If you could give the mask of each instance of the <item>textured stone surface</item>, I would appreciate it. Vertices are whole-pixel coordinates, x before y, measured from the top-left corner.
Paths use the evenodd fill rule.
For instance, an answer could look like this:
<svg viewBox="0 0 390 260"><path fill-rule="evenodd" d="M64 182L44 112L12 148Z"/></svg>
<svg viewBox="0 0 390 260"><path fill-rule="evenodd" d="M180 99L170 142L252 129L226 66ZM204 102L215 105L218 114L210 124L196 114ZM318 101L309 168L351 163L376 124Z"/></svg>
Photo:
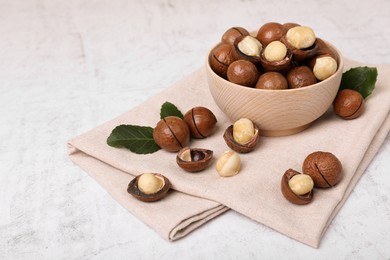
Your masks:
<svg viewBox="0 0 390 260"><path fill-rule="evenodd" d="M317 250L297 242L231 211L210 222L185 238L173 243L167 242L120 206L99 186L81 170L68 161L65 141L128 110L203 65L208 51L230 26L242 26L254 30L267 21L288 22L292 21L311 26L319 36L332 42L348 58L369 63L390 63L390 26L390 2L385 0L363 1L305 1L301 0L281 1L224 1L220 0L184 1L110 1L106 0L86 1L2 0L0 10L0 90L1 116L0 139L0 259L107 259L112 258L159 259L186 258L235 259L274 258L327 259L336 256L341 259L389 259L390 205L389 201L390 187L389 169L390 143L389 136L344 206L334 220Z"/></svg>

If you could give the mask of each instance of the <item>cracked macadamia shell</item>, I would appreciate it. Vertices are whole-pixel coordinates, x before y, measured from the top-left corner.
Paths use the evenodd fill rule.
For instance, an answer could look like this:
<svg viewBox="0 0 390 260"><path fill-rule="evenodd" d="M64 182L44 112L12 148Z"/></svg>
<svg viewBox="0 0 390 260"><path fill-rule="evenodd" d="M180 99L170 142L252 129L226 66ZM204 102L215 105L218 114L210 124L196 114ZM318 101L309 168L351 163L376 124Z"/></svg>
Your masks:
<svg viewBox="0 0 390 260"><path fill-rule="evenodd" d="M350 89L344 89L340 91L339 91L333 103L333 107L335 114L346 120L354 119L358 117L363 113L365 105L365 102L363 96L357 91Z"/></svg>
<svg viewBox="0 0 390 260"><path fill-rule="evenodd" d="M249 35L249 33L245 28L241 27L234 27L230 28L222 35L221 40L222 43L226 43L231 44L233 45L236 38L244 36Z"/></svg>
<svg viewBox="0 0 390 260"><path fill-rule="evenodd" d="M203 170L209 166L213 157L213 151L206 149L185 147L179 151L176 157L176 161L179 166L183 169L188 172L198 172Z"/></svg>
<svg viewBox="0 0 390 260"><path fill-rule="evenodd" d="M335 186L342 178L342 165L338 158L334 155L332 153L328 152L317 151L307 156L303 163L302 169L303 173L311 176L314 182L314 186L320 188L329 188Z"/></svg>
<svg viewBox="0 0 390 260"><path fill-rule="evenodd" d="M289 181L296 175L302 174L292 169L288 169L284 174L282 177L281 182L281 191L284 197L290 202L294 204L301 205L307 204L311 202L313 199L313 190L311 189L308 193L300 195L297 194L293 192L293 191L289 185Z"/></svg>
<svg viewBox="0 0 390 260"><path fill-rule="evenodd" d="M189 128L192 137L200 139L205 138L209 136L214 132L217 122L216 118L212 111L205 107L198 106L193 108L186 112L183 119L187 124Z"/></svg>
<svg viewBox="0 0 390 260"><path fill-rule="evenodd" d="M227 71L230 64L237 59L233 45L225 43L223 43L218 45L210 52L209 57L209 62L210 66L215 73L222 77L226 79L227 75Z"/></svg>
<svg viewBox="0 0 390 260"><path fill-rule="evenodd" d="M187 145L190 140L190 131L185 121L178 117L174 116L169 116L160 120L157 124L153 131L153 138L156 143L163 149L170 152L176 152Z"/></svg>
<svg viewBox="0 0 390 260"><path fill-rule="evenodd" d="M135 177L128 185L127 192L139 200L146 202L152 202L160 200L164 198L167 194L171 187L171 184L168 178L167 178L161 174L157 173L145 173ZM145 194L145 186L148 186L147 190Z"/></svg>

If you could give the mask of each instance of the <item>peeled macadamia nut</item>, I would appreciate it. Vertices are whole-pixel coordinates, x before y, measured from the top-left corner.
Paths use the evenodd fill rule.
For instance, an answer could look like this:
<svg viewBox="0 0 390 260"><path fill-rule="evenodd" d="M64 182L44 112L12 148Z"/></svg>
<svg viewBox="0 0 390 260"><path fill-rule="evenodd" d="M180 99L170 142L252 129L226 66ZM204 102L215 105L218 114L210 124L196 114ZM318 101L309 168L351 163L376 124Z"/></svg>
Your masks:
<svg viewBox="0 0 390 260"><path fill-rule="evenodd" d="M262 45L257 39L253 37L248 35L249 36L245 36L237 45L238 49L244 54L248 56L251 56L260 57L260 54L262 50Z"/></svg>
<svg viewBox="0 0 390 260"><path fill-rule="evenodd" d="M309 175L303 174L296 174L290 179L289 179L288 183L291 189L294 193L298 195L302 195L306 194L312 190L314 186L314 184L313 180Z"/></svg>
<svg viewBox="0 0 390 260"><path fill-rule="evenodd" d="M281 73L275 72L266 72L261 75L258 80L256 84L255 88L260 89L279 90L288 88L288 83L286 79Z"/></svg>
<svg viewBox="0 0 390 260"><path fill-rule="evenodd" d="M252 87L256 84L258 77L259 74L257 69L255 65L251 62L246 60L237 60L230 64L228 68L227 74L227 78L230 82L244 86L251 87Z"/></svg>
<svg viewBox="0 0 390 260"><path fill-rule="evenodd" d="M249 32L245 29L241 27L233 27L229 29L222 35L221 42L223 43L234 44L234 42L238 37L245 36L249 35Z"/></svg>
<svg viewBox="0 0 390 260"><path fill-rule="evenodd" d="M313 68L313 72L316 78L321 81L326 79L332 75L337 71L337 62L333 57L327 56L321 56L315 59L315 64Z"/></svg>
<svg viewBox="0 0 390 260"><path fill-rule="evenodd" d="M314 32L310 27L304 26L295 26L297 27L293 27L287 31L286 36L288 42L295 48L299 49L303 49L311 47L314 43L316 39L316 36Z"/></svg>
<svg viewBox="0 0 390 260"><path fill-rule="evenodd" d="M162 189L164 185L164 179L152 173L144 173L139 177L138 182L138 189L145 194L152 194L156 193Z"/></svg>
<svg viewBox="0 0 390 260"><path fill-rule="evenodd" d="M265 59L269 61L278 61L282 60L286 57L287 53L287 48L282 42L278 41L273 41L266 46L263 53Z"/></svg>
<svg viewBox="0 0 390 260"><path fill-rule="evenodd" d="M255 134L255 130L254 125L252 121L246 118L242 118L238 120L233 124L233 137L236 142L240 144L244 144L248 142L254 138Z"/></svg>
<svg viewBox="0 0 390 260"><path fill-rule="evenodd" d="M333 107L335 114L346 120L354 119L358 117L363 113L365 105L365 102L363 96L357 91L350 89L344 89L340 91L339 91L333 103Z"/></svg>
<svg viewBox="0 0 390 260"><path fill-rule="evenodd" d="M223 177L230 177L236 175L239 171L241 166L241 162L240 157L237 153L231 150L230 150L226 152L218 159L218 160L216 164L216 169L219 175Z"/></svg>

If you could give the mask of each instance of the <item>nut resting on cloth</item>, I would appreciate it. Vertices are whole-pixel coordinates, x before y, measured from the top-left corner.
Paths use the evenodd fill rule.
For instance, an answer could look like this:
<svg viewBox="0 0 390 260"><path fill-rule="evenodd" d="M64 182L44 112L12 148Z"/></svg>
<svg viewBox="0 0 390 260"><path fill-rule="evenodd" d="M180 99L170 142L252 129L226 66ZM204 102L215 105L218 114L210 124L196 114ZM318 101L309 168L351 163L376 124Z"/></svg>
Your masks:
<svg viewBox="0 0 390 260"><path fill-rule="evenodd" d="M239 173L241 165L241 163L240 156L235 152L231 150L229 150L224 153L218 160L216 164L216 169L219 175L223 177L230 177L235 175Z"/></svg>
<svg viewBox="0 0 390 260"><path fill-rule="evenodd" d="M160 200L166 196L168 191L172 187L170 181L164 176L160 174L156 173L145 173L135 177L128 185L128 189L127 190L129 194L142 201L147 202L152 202Z"/></svg>
<svg viewBox="0 0 390 260"><path fill-rule="evenodd" d="M329 188L335 186L342 178L342 167L341 163L337 157L331 153L327 152L318 151L312 153L307 156L303 163L302 169L303 173L311 176L314 182L314 186L320 188Z"/></svg>
<svg viewBox="0 0 390 260"><path fill-rule="evenodd" d="M153 138L159 146L167 151L172 152L176 152L187 145L190 140L190 132L188 126L185 121L178 117L174 116L169 116L164 118L159 121L154 129L153 134Z"/></svg>
<svg viewBox="0 0 390 260"><path fill-rule="evenodd" d="M212 111L205 107L198 106L193 108L186 112L183 119L188 125L190 131L191 137L200 139L205 138L209 136L214 132L217 122L216 118Z"/></svg>
<svg viewBox="0 0 390 260"><path fill-rule="evenodd" d="M288 169L283 175L281 181L281 191L284 197L290 202L298 205L302 205L310 203L313 199L313 187L314 183L311 177L308 175L300 173L292 169Z"/></svg>
<svg viewBox="0 0 390 260"><path fill-rule="evenodd" d="M203 170L209 166L213 157L213 151L207 149L195 148L186 147L181 149L178 153L176 157L176 161L179 166L183 169L189 172L198 172Z"/></svg>
<svg viewBox="0 0 390 260"><path fill-rule="evenodd" d="M339 91L333 103L333 107L335 114L339 116L344 119L354 119L358 117L363 113L365 105L365 102L363 96L357 91L349 89L345 89L340 91Z"/></svg>
<svg viewBox="0 0 390 260"><path fill-rule="evenodd" d="M239 153L248 153L254 150L259 142L260 136L258 127L250 120L246 118L242 118L238 120L233 124L229 126L225 131L223 137L227 145L233 150Z"/></svg>

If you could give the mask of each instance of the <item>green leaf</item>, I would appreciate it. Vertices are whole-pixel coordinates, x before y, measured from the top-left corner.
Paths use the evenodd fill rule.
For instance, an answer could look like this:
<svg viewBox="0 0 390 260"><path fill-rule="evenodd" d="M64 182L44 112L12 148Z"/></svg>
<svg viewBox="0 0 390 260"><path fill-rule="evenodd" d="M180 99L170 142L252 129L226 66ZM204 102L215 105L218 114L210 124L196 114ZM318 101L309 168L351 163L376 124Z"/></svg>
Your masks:
<svg viewBox="0 0 390 260"><path fill-rule="evenodd" d="M373 67L369 67L365 66L366 67L356 67L349 70L343 73L342 78L340 85L340 90L345 89L352 89L358 91L365 98L371 94L374 89L377 78L378 73L377 68Z"/></svg>
<svg viewBox="0 0 390 260"><path fill-rule="evenodd" d="M176 116L182 119L184 117L181 111L173 104L169 102L165 102L162 106L160 112L160 119L162 119L168 116Z"/></svg>
<svg viewBox="0 0 390 260"><path fill-rule="evenodd" d="M140 154L146 154L155 152L159 150L160 148L156 143L153 138L153 129L152 127L133 125L119 125L112 131L110 135L107 139L107 145L114 147L124 147L135 153Z"/></svg>

